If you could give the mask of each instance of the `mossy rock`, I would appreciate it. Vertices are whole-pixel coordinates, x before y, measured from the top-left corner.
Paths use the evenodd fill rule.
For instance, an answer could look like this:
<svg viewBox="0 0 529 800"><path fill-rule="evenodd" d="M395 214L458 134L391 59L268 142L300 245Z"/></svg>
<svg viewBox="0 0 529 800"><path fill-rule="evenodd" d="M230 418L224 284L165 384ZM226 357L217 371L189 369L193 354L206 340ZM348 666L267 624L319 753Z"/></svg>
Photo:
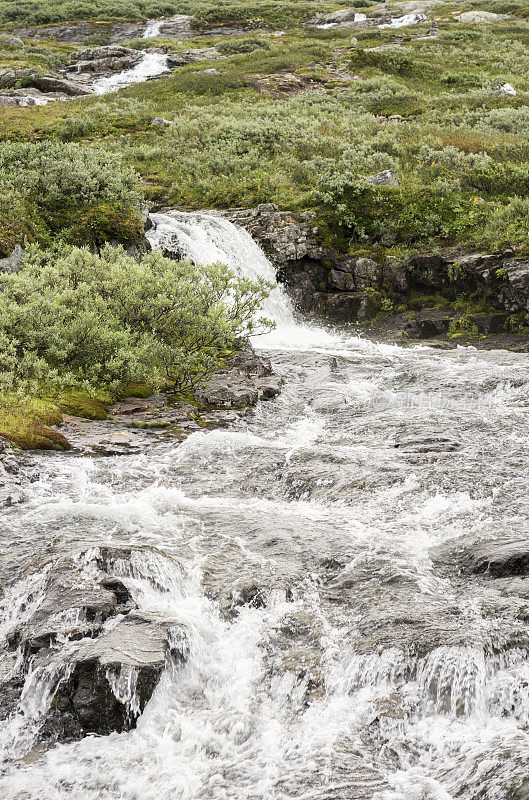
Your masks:
<svg viewBox="0 0 529 800"><path fill-rule="evenodd" d="M12 427L0 427L0 436L8 441L24 450L42 449L49 450L67 450L71 449L71 445L64 435L58 431L46 425L35 419L25 419L18 424L14 424Z"/></svg>
<svg viewBox="0 0 529 800"><path fill-rule="evenodd" d="M61 397L57 404L61 412L86 419L99 420L103 420L107 418L107 410L111 400L107 401L93 398L80 394L69 394L71 395Z"/></svg>

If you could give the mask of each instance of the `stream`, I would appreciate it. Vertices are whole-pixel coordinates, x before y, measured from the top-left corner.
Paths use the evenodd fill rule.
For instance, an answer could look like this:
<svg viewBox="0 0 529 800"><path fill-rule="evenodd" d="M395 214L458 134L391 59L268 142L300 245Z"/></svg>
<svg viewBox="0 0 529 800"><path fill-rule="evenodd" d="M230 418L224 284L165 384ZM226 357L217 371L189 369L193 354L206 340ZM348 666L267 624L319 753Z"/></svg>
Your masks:
<svg viewBox="0 0 529 800"><path fill-rule="evenodd" d="M488 578L467 574L462 554L493 540L523 540L529 508L528 357L504 351L448 350L378 344L347 330L318 327L297 319L281 286L275 287L264 309L278 327L253 343L285 378L283 393L227 427L194 433L181 443L159 440L141 454L102 458L63 454L37 456L40 478L31 485L29 501L3 513L0 577L6 589L0 625L2 635L38 601L42 570L52 559L105 545L133 547L135 569L124 579L140 608L170 617L189 630L190 656L180 669L167 668L134 731L54 746L46 753L30 747L41 711L51 700L44 685L28 684L18 718L0 731L0 797L4 800L517 800L526 797L529 711L529 596L521 578ZM152 244L202 263L228 262L239 275L274 277L273 267L249 235L218 215L173 213L153 215ZM235 616L222 613L227 600L249 588L259 602L241 604Z"/></svg>

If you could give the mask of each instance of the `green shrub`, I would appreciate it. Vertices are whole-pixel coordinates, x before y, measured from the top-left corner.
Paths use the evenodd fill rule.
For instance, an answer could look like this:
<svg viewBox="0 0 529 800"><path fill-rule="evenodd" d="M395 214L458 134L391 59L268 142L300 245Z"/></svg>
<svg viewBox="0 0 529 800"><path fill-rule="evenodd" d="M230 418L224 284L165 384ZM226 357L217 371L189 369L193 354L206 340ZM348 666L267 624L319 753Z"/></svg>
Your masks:
<svg viewBox="0 0 529 800"><path fill-rule="evenodd" d="M255 37L244 37L246 38L230 39L221 42L216 46L219 51L228 55L250 53L259 49L266 50L270 50L270 45L266 40Z"/></svg>
<svg viewBox="0 0 529 800"><path fill-rule="evenodd" d="M0 142L0 181L2 185L4 201L0 208L0 250L9 253L16 243L23 243L25 239L47 245L52 234L64 234L65 238L74 243L102 242L110 238L127 242L140 236L139 210L144 201L142 188L138 176L130 166L125 166L121 155L98 147L87 148L55 141L47 141L37 144Z"/></svg>
<svg viewBox="0 0 529 800"><path fill-rule="evenodd" d="M56 391L68 387L92 391L100 385L114 390L119 384L146 380L154 386L170 384L175 392L188 392L216 368L225 354L237 348L239 342L260 326L272 325L265 320L255 323L253 318L269 287L264 281L253 282L235 277L227 268L220 265L204 267L165 258L160 252L153 252L138 263L121 249L106 245L98 256L86 249L66 248L59 252L47 253L32 247L20 273L0 275L0 390L9 391L17 386L30 393Z"/></svg>

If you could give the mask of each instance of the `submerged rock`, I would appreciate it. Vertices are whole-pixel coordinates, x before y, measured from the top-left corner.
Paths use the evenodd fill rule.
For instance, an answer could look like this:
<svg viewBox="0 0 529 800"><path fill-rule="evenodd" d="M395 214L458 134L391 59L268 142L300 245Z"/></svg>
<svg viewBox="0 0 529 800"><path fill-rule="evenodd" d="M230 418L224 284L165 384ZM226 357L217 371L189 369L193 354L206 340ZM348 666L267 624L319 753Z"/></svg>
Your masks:
<svg viewBox="0 0 529 800"><path fill-rule="evenodd" d="M8 646L17 657L0 676L0 697L7 715L14 713L23 688L25 674L41 671L56 676L49 706L40 720L38 738L47 741L62 741L80 738L90 733L102 735L132 729L151 696L168 661L181 664L187 656L187 644L184 630L172 620L150 615L138 609L124 581L111 573L115 563L125 564L131 559L131 551L126 549L102 548L75 557L61 559L49 570L42 591L42 599L27 621L10 632L7 638Z"/></svg>
<svg viewBox="0 0 529 800"><path fill-rule="evenodd" d="M25 500L25 492L24 488L25 478L22 471L22 467L23 463L27 463L27 458L23 456L12 448L7 442L0 438L0 507L7 507Z"/></svg>
<svg viewBox="0 0 529 800"><path fill-rule="evenodd" d="M521 541L513 542L494 542L479 547L471 554L468 564L470 571L476 574L485 574L494 578L529 575L529 546L527 542Z"/></svg>

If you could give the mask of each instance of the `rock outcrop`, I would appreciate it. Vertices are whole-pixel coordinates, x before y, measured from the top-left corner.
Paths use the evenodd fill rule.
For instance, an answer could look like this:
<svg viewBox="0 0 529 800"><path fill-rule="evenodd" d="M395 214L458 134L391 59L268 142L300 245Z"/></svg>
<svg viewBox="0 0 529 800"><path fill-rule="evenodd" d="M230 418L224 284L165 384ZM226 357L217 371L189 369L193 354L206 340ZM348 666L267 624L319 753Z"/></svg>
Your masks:
<svg viewBox="0 0 529 800"><path fill-rule="evenodd" d="M284 283L298 308L306 313L351 322L369 320L380 311L383 298L395 305L407 305L411 290L426 294L440 293L450 301L463 294L482 298L491 311L476 316L475 324L480 332L493 333L501 331L508 315L523 314L529 311L529 259L517 258L511 249L500 253L470 253L454 248L446 248L436 253L414 254L404 261L385 254L383 249L373 250L373 256L342 252L326 243L311 213L280 211L273 204L264 204L252 209L236 209L224 213L233 222L245 228L263 248L276 267L278 279ZM427 338L445 333L454 314L438 312L422 317L418 315L405 323L407 335L414 338ZM383 181L392 181L397 177L389 171L369 177Z"/></svg>
<svg viewBox="0 0 529 800"><path fill-rule="evenodd" d="M125 582L112 573L115 563L126 563L132 556L128 549L102 548L94 551L57 561L49 571L42 592L42 600L27 621L7 635L8 649L18 653L18 669L10 669L0 683L0 695L5 716L15 713L26 673L37 674L41 671L56 676L49 704L38 721L39 739L43 741L64 741L77 739L89 734L107 735L133 728L151 696L168 661L182 663L187 655L186 632L172 620L153 616L138 609Z"/></svg>
<svg viewBox="0 0 529 800"><path fill-rule="evenodd" d="M142 60L143 52L117 45L104 46L88 48L74 52L69 59L68 71L79 74L85 72L93 73L98 76L107 75L131 68Z"/></svg>
<svg viewBox="0 0 529 800"><path fill-rule="evenodd" d="M246 347L228 359L224 367L216 371L212 378L195 392L195 398L202 406L212 406L222 408L238 408L254 405L259 400L268 400L278 395L281 390L282 378L273 373L270 361L257 355L249 343Z"/></svg>

